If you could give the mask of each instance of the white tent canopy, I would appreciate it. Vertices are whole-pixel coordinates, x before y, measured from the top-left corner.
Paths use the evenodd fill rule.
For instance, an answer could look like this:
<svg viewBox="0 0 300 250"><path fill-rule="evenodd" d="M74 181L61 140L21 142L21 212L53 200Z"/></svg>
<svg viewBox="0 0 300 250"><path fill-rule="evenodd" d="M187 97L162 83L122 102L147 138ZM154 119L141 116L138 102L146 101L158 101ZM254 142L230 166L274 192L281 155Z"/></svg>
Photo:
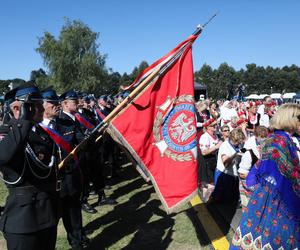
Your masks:
<svg viewBox="0 0 300 250"><path fill-rule="evenodd" d="M259 94L261 95L254 94L250 94L250 95L245 97L246 100L252 100L250 99L260 100L269 95L267 94ZM291 99L297 94L292 92L290 93L286 93L283 95L283 99ZM282 94L280 93L274 93L269 96L273 99L280 99Z"/></svg>
<svg viewBox="0 0 300 250"><path fill-rule="evenodd" d="M297 94L295 93L286 93L283 95L283 99L291 99Z"/></svg>
<svg viewBox="0 0 300 250"><path fill-rule="evenodd" d="M281 98L281 94L279 93L274 93L270 95L272 99L280 99Z"/></svg>
<svg viewBox="0 0 300 250"><path fill-rule="evenodd" d="M258 99L263 99L265 97L269 95L267 94L260 94Z"/></svg>
<svg viewBox="0 0 300 250"><path fill-rule="evenodd" d="M248 100L249 99L259 99L259 96L256 94L252 94L244 98Z"/></svg>

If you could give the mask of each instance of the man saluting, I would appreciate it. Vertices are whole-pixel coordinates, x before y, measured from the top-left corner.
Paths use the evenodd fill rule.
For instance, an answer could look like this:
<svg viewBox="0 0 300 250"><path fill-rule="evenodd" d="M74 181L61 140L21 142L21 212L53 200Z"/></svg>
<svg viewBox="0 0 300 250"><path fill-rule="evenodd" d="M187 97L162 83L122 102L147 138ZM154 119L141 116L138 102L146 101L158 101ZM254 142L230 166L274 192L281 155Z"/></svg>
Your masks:
<svg viewBox="0 0 300 250"><path fill-rule="evenodd" d="M8 92L5 96L5 100L10 100L9 106L12 117L6 124L0 127L1 140L0 145L0 169L3 174L3 180L6 184L9 192L4 211L1 217L0 224L0 228L3 233L6 240L8 249L41 250L50 250L55 249L58 222L60 213L58 169L57 166L57 157L58 149L56 145L49 135L39 123L43 120L43 108L41 95L37 87L31 84L25 84Z"/></svg>

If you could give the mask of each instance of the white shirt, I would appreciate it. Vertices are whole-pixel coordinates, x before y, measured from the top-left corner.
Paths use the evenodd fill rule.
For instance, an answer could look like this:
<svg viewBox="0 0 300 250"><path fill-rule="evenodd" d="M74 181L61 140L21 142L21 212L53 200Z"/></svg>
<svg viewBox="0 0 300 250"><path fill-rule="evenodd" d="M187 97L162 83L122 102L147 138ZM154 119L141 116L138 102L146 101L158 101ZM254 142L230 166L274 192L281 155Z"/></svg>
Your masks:
<svg viewBox="0 0 300 250"><path fill-rule="evenodd" d="M208 149L213 147L218 144L218 140L217 138L213 138L208 132L206 132L200 137L199 142L199 144L201 152L203 152Z"/></svg>
<svg viewBox="0 0 300 250"><path fill-rule="evenodd" d="M53 123L51 123L51 121L55 121L55 119L51 120L47 118L44 118L44 120L42 122L43 125L48 126L52 129L55 129L54 125L55 127L54 123L55 125L55 122Z"/></svg>
<svg viewBox="0 0 300 250"><path fill-rule="evenodd" d="M50 122L50 119L46 118L43 118L43 121L41 123L46 126L48 126ZM36 131L36 127L34 125L32 128L32 131L36 132L34 131Z"/></svg>
<svg viewBox="0 0 300 250"><path fill-rule="evenodd" d="M265 114L261 115L261 117L259 123L261 126L264 126L268 128L270 124L270 122L269 124L270 119L269 115Z"/></svg>
<svg viewBox="0 0 300 250"><path fill-rule="evenodd" d="M252 160L251 153L248 151L246 151L243 155L241 159L241 161L239 165L238 173L244 174L248 174L252 166Z"/></svg>
<svg viewBox="0 0 300 250"><path fill-rule="evenodd" d="M264 113L265 105L263 104L259 106L257 112L258 113L262 116Z"/></svg>
<svg viewBox="0 0 300 250"><path fill-rule="evenodd" d="M259 154L259 153L257 149L257 145L255 136L252 136L250 137L245 141L244 146L245 149L252 149L254 153L258 158Z"/></svg>
<svg viewBox="0 0 300 250"><path fill-rule="evenodd" d="M230 109L226 107L223 107L221 110L221 115L220 113L221 121L221 126L225 125L224 124L224 121L230 121L232 117L237 116L237 112L234 108L230 108Z"/></svg>
<svg viewBox="0 0 300 250"><path fill-rule="evenodd" d="M44 118L42 122L43 125L48 126L50 122L50 119L46 118Z"/></svg>
<svg viewBox="0 0 300 250"><path fill-rule="evenodd" d="M248 151L246 151L243 155L240 162L238 172L242 174L248 174L252 166L252 157L250 152ZM255 136L251 136L245 143L244 146L244 148L249 149L251 149L257 158L260 158L260 154L257 148L257 145Z"/></svg>
<svg viewBox="0 0 300 250"><path fill-rule="evenodd" d="M236 152L235 150L230 144L228 140L225 140L221 145L219 149L217 162L217 166L216 168L220 171L226 174L233 176L237 176L237 167L234 160L232 162L229 166L225 167L223 162L222 160L222 156L225 155L229 157L233 156Z"/></svg>

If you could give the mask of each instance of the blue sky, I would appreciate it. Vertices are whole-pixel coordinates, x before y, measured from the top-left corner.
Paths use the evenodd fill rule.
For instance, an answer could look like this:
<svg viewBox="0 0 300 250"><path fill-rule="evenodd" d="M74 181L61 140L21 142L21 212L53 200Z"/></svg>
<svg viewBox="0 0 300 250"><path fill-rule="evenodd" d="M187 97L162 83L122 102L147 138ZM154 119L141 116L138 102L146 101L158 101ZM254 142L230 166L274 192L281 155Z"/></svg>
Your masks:
<svg viewBox="0 0 300 250"><path fill-rule="evenodd" d="M38 39L46 30L57 37L64 22L64 18L79 19L87 25L94 31L100 33L98 41L100 53L107 54L106 66L121 73L126 72L130 73L134 67L139 65L142 60L146 60L150 64L165 54L192 33L199 23L204 24L216 11L221 11L218 15L207 27L195 43L193 48L194 70L199 70L204 62L216 69L223 61L237 69L244 68L246 64L253 63L264 66L280 67L293 64L300 65L300 35L299 31L300 19L300 0L294 0L153 0L149 1L135 0L56 0L47 1L26 0L7 0L1 2L0 27L0 79L22 78L28 81L31 70L42 68L46 69L40 56L35 50L38 45Z"/></svg>

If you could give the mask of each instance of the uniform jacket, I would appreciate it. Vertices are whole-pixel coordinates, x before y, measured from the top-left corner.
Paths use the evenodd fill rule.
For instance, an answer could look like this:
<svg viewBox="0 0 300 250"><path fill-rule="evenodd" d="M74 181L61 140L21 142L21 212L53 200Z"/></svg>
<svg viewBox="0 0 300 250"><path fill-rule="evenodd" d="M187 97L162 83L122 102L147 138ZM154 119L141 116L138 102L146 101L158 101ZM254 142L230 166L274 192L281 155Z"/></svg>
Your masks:
<svg viewBox="0 0 300 250"><path fill-rule="evenodd" d="M0 230L4 232L15 233L30 233L42 230L57 225L60 215L60 207L59 194L56 190L57 184L58 173L56 164L49 166L52 155L56 155L57 149L53 141L43 129L39 126L32 128L32 124L27 121L19 121L13 118L7 124L0 127L0 169L5 180L11 182L19 181L14 184L7 184L9 193L6 203L5 208L0 221ZM28 144L34 154L44 165L37 164L37 161L32 159L32 154L25 152L25 148Z"/></svg>
<svg viewBox="0 0 300 250"><path fill-rule="evenodd" d="M67 163L64 166L61 170L62 178L62 182L61 197L69 195L75 195L79 194L82 190L82 172L80 166L80 162L82 163L83 160L79 155L77 161L71 160ZM56 120L56 129L59 134L67 141L71 144L72 148L75 148L84 138L84 134L80 127L79 123L75 119L75 121L69 116L62 111L59 116ZM61 153L61 158L64 159L69 153L62 150Z"/></svg>

